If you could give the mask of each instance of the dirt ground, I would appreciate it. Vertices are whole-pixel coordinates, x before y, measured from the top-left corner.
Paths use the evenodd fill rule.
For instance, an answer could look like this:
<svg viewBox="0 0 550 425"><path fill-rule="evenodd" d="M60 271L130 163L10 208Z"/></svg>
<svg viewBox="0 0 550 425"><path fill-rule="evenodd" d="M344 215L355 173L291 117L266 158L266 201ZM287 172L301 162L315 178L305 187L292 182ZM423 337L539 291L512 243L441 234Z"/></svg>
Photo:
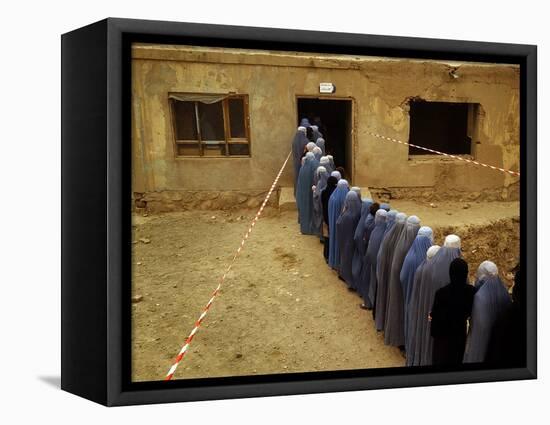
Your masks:
<svg viewBox="0 0 550 425"><path fill-rule="evenodd" d="M266 215L260 219L191 345L190 349L174 375L175 379L206 377L404 366L404 359L397 348L384 346L383 335L375 332L371 313L359 308L360 300L326 265L322 256L322 246L317 237L300 235L294 211L276 213L266 209ZM134 381L162 380L240 243L255 213L251 210L236 211L191 211L133 216L133 296L141 300L132 304L133 317L132 356ZM462 204L438 204L434 207L409 201L393 201L392 207L420 217L423 223L434 228L437 243L441 244L443 235L452 231L463 237L463 252L473 272L481 260L492 258L503 272L514 266L519 254L518 203L471 203L466 210Z"/></svg>

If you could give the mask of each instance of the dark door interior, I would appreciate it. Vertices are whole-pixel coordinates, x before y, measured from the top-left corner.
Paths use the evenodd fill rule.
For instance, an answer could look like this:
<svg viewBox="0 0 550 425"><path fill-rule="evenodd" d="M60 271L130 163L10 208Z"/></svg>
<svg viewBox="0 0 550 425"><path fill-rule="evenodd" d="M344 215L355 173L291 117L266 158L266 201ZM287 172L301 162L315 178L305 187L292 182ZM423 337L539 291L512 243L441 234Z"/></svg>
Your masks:
<svg viewBox="0 0 550 425"><path fill-rule="evenodd" d="M317 124L325 140L325 144L327 153L333 155L335 163L337 167L344 167L346 172L345 178L351 181L352 173L351 124L352 126L351 116L352 104L351 100L338 100L318 98L297 98L297 109L298 113L297 122L298 124L302 118L308 118L312 125Z"/></svg>

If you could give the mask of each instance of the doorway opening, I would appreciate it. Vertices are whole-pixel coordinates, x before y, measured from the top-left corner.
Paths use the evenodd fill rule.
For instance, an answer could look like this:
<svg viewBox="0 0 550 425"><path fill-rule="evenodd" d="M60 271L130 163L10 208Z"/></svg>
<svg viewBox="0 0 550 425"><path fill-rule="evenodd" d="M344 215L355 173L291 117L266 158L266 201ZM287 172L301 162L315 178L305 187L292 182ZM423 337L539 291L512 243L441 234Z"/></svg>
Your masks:
<svg viewBox="0 0 550 425"><path fill-rule="evenodd" d="M334 156L335 166L345 168L345 177L351 184L353 175L352 146L352 99L340 99L316 97L297 97L297 126L302 118L307 118L312 125L318 125L325 141L326 153Z"/></svg>

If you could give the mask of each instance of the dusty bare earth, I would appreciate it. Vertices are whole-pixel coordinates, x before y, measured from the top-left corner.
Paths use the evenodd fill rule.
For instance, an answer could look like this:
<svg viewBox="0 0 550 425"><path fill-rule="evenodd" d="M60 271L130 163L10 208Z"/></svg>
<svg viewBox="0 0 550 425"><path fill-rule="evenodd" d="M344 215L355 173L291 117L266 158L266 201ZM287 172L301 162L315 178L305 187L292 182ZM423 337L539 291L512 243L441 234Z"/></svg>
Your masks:
<svg viewBox="0 0 550 425"><path fill-rule="evenodd" d="M397 348L385 346L382 335L375 332L370 312L359 309L360 301L326 265L322 256L322 246L316 237L299 235L295 212L285 212L262 216L195 338L188 353L176 372L174 379L206 377L403 366L404 360ZM133 380L138 381L163 379L239 244L255 212L251 210L236 211L190 211L149 215L134 215L133 274L133 296L141 300L132 304ZM519 251L518 203L472 203L467 210L462 204L438 204L434 207L409 201L394 201L392 206L409 214L415 214L436 230L436 242L441 244L443 233L454 232L463 237L463 254L474 270L481 261L490 257L504 271L515 265Z"/></svg>

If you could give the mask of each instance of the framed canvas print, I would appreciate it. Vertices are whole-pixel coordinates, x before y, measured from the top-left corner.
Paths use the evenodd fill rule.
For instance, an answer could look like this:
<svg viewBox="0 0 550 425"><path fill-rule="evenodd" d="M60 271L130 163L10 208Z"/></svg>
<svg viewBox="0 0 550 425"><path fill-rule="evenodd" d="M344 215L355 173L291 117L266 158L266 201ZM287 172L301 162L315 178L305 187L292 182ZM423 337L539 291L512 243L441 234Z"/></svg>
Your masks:
<svg viewBox="0 0 550 425"><path fill-rule="evenodd" d="M106 405L117 405L511 380L536 378L536 46L118 19L110 18L62 35L62 389Z"/></svg>

